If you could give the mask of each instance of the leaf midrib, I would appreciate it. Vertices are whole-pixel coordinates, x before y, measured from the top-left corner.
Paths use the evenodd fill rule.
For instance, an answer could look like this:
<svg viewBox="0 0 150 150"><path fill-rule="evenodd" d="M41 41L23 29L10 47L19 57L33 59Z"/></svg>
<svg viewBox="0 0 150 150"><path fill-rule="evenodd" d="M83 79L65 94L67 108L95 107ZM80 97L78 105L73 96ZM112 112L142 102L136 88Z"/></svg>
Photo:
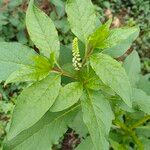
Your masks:
<svg viewBox="0 0 150 150"><path fill-rule="evenodd" d="M99 124L98 121L97 121L98 119L97 120L96 113L95 113L95 109L94 109L93 103L92 103L92 98L90 97L90 92L87 90L88 96L89 96L89 100L92 107L92 109L94 113L94 116L96 120L97 126L99 128L99 131L101 131L101 128L99 127ZM93 142L93 138L91 138ZM95 143L94 141L93 143ZM102 122L103 122L103 121ZM104 124L104 123L103 123ZM95 145L95 144L94 144Z"/></svg>

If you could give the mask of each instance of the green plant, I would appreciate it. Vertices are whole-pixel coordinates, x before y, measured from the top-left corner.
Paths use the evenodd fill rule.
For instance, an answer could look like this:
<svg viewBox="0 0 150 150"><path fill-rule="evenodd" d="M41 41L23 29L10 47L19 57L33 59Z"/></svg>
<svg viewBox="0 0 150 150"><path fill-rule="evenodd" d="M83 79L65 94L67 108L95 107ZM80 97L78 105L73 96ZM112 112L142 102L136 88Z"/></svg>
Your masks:
<svg viewBox="0 0 150 150"><path fill-rule="evenodd" d="M140 133L141 129L135 132L135 129L150 119L150 108L150 97L144 87L140 87L139 78L145 78L140 76L140 62L136 50L126 59L123 65L113 58L120 56L125 53L139 34L139 27L127 27L115 29L110 29L111 19L101 26L95 14L93 6L90 0L69 0L66 5L66 10L71 29L75 36L72 45L72 50L68 49L60 50L60 45L55 27L51 19L38 8L34 4L34 0L31 0L26 15L26 25L31 39L40 51L40 54L36 53L33 49L18 43L14 43L0 42L0 80L5 81L5 85L9 83L20 82L26 82L30 84L26 87L18 97L9 131L4 144L4 150L34 150L47 150L52 149L53 145L58 144L60 139L69 127L73 129L80 135L81 141L81 145L77 146L77 150L89 149L100 150L106 150L110 147L117 149L143 149L147 146L146 142L148 136L141 142L137 135L143 136ZM126 135L120 138L125 133Z"/></svg>

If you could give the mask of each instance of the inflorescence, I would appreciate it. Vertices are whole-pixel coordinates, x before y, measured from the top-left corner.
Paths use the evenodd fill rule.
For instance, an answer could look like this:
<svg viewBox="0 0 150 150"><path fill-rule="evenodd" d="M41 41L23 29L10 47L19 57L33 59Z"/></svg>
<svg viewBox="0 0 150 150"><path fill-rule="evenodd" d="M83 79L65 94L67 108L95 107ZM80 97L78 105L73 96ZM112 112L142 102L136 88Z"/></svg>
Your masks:
<svg viewBox="0 0 150 150"><path fill-rule="evenodd" d="M75 69L76 70L80 70L81 66L82 67L80 53L78 46L78 39L76 38L75 37L72 44L72 48L73 60L72 58L73 65Z"/></svg>

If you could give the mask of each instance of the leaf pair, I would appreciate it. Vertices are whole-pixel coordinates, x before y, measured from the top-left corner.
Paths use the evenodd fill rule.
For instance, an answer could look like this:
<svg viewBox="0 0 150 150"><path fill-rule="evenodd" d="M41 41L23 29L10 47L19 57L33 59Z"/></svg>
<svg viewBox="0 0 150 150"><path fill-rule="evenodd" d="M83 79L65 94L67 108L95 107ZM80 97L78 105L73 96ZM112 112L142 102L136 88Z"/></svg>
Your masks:
<svg viewBox="0 0 150 150"><path fill-rule="evenodd" d="M74 105L78 101L82 93L82 86L77 82L71 83L61 88L60 83L60 76L55 74L51 74L44 79L40 81L35 83L29 87L24 90L18 98L16 106L14 112L10 130L7 136L6 149L16 150L29 148L27 149L31 150L35 148L40 150L41 148L48 149L54 144L56 144L60 137L65 133L67 129L67 125L71 123L74 118L76 113L80 106L81 105L76 105L71 108L68 107ZM68 108L70 109L57 113L57 112L65 109ZM50 107L50 111L45 115L45 114L49 109ZM31 144L27 144L31 142L31 141L35 141ZM42 117L47 119L41 119ZM46 120L46 124L44 123ZM40 144L39 142L40 139Z"/></svg>
<svg viewBox="0 0 150 150"><path fill-rule="evenodd" d="M29 87L24 90L19 97L18 97L16 106L13 114L13 118L10 130L8 136L8 140L12 139L21 132L27 129L36 123L49 109L50 107L50 111L55 112L61 111L70 107L76 103L77 103L82 94L83 88L81 84L77 82L74 82L67 85L63 87L62 88L60 84L61 80L60 75L52 74L51 72L51 74L47 76L47 77L40 81L35 83Z"/></svg>

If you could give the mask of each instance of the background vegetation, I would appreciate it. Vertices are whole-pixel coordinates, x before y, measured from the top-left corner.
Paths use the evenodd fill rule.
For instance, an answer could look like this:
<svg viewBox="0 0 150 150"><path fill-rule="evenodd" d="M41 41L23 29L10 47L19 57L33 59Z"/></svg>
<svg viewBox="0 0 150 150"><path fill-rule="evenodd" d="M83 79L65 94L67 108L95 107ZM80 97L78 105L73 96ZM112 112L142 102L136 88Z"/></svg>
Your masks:
<svg viewBox="0 0 150 150"><path fill-rule="evenodd" d="M138 24L141 30L140 35L135 42L132 47L129 51L135 49L138 51L141 58L142 66L142 73L146 74L150 73L150 26L149 28L150 22L150 0L127 0L129 1L123 0L93 0L97 14L102 22L104 22L109 18L113 18L112 28L129 25L132 26ZM0 0L0 41L18 41L26 45L33 47L33 43L30 41L25 25L25 15L28 4L28 0ZM41 9L45 11L52 19L54 21L59 33L59 37L62 44L69 46L72 41L73 37L70 31L69 25L66 18L65 8L64 4L66 0L38 0L39 5ZM24 84L16 84L8 85L4 87L2 82L0 85L0 146L5 136L7 131L6 124L8 124L11 117L11 113L13 109L15 102L15 97L17 96L24 86ZM68 134L66 134L62 145L66 149L79 142L76 135L72 131L68 130ZM38 49L34 46L35 50Z"/></svg>

